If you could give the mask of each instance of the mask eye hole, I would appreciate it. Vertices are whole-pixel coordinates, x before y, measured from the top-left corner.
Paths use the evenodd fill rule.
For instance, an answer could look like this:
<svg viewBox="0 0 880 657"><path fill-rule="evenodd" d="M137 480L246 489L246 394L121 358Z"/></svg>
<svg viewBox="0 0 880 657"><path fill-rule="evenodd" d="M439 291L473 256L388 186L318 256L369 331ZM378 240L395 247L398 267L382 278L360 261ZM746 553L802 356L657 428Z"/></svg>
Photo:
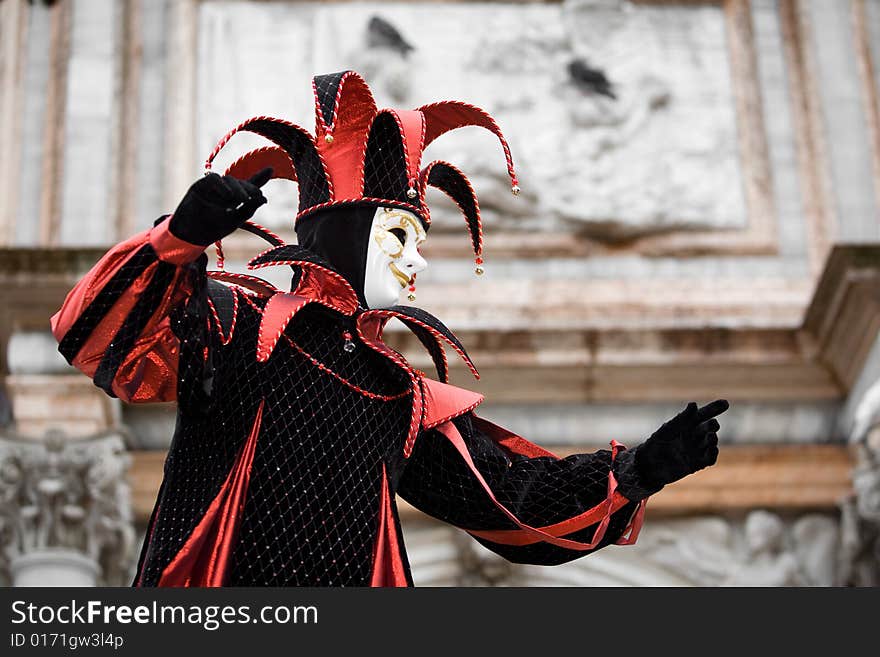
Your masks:
<svg viewBox="0 0 880 657"><path fill-rule="evenodd" d="M401 246L405 245L406 239L406 231L401 228L391 228L388 232L394 236L400 243Z"/></svg>

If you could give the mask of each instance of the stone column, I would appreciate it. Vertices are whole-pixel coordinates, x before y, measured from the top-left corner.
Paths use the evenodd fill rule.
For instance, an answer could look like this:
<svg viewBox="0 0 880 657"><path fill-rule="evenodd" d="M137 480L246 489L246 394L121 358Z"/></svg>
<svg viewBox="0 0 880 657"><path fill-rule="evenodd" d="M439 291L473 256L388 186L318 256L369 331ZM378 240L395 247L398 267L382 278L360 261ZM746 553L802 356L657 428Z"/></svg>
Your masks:
<svg viewBox="0 0 880 657"><path fill-rule="evenodd" d="M857 451L857 461L853 473L854 494L842 504L842 565L845 584L857 586L880 586L880 380L876 380L865 392L855 410L850 441Z"/></svg>
<svg viewBox="0 0 880 657"><path fill-rule="evenodd" d="M79 438L68 438L58 431L49 431L40 439L0 431L0 577L13 586L68 586L127 585L130 581L130 569L134 539L129 490L126 474L130 459L125 450L122 434L116 430Z"/></svg>

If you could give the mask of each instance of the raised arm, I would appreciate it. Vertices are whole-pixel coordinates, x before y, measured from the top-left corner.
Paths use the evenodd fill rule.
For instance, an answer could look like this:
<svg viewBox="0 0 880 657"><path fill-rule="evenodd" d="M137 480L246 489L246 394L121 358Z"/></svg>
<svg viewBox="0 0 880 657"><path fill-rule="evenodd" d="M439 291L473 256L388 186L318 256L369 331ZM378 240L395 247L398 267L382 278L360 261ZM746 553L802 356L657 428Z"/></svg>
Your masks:
<svg viewBox="0 0 880 657"><path fill-rule="evenodd" d="M612 449L561 458L469 412L420 435L402 476L398 490L401 496L420 510L467 531L488 548L513 562L549 565L566 562L613 543L634 543L647 498L666 485L716 462L718 421L714 418L729 407L726 401L720 400L698 409L695 402L661 426L646 442L629 451L612 442Z"/></svg>
<svg viewBox="0 0 880 657"><path fill-rule="evenodd" d="M205 323L205 247L233 231L246 220L266 201L259 188L271 177L271 168L258 173L249 182L211 173L192 185L172 216L160 219L155 226L117 245L104 256L68 294L61 308L51 319L51 328L67 361L85 373L108 394L130 402L172 401L176 398L181 336Z"/></svg>

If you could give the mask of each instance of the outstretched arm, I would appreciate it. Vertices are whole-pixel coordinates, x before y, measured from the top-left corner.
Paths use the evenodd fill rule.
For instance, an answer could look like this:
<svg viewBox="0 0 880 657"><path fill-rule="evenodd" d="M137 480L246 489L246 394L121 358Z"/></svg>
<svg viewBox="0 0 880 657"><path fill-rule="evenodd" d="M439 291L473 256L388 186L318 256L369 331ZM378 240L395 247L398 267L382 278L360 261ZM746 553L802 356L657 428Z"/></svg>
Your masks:
<svg viewBox="0 0 880 657"><path fill-rule="evenodd" d="M176 397L181 335L188 334L204 325L205 247L231 232L252 215L265 200L259 188L272 174L268 168L247 181L210 174L193 184L171 217L160 219L154 227L135 236L111 249L70 292L61 308L51 319L52 331L59 343L59 350L69 362L93 379L95 383L109 394L130 402L173 401Z"/></svg>
<svg viewBox="0 0 880 657"><path fill-rule="evenodd" d="M714 417L727 409L727 401L719 400L700 409L693 403L658 429L646 442L629 451L619 447L560 458L470 413L420 435L400 482L398 492L407 501L428 514L467 530L482 544L511 561L547 565L563 563L614 543L634 542L646 499L665 485L714 463L717 456L717 431L719 426Z"/></svg>

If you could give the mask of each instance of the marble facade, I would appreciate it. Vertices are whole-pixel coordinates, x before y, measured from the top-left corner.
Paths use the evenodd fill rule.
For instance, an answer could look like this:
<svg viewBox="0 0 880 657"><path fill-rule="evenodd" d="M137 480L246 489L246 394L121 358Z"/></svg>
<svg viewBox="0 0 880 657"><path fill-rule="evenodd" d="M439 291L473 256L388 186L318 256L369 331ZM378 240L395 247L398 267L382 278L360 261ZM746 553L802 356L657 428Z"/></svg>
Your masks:
<svg viewBox="0 0 880 657"><path fill-rule="evenodd" d="M404 526L417 585L877 585L880 560L880 383L880 0L726 0L679 3L645 0L564 0L557 2L333 3L190 0L58 0L46 3L5 0L0 7L0 423L0 542L2 583L66 582L124 584L129 576L173 425L172 406L128 407L108 398L58 357L46 324L67 291L107 247L171 211L217 139L249 115L271 114L312 127L311 75L352 66L366 74L381 104L409 107L449 97L467 99L491 111L507 135L522 178L520 198L508 194L498 143L475 129L452 134L426 155L456 162L473 179L486 219L486 277L474 279L460 217L439 196L433 199L436 221L424 252L431 266L420 279L419 302L457 331L485 376L476 384L454 368L453 381L487 394L484 415L562 453L603 447L611 437L634 446L690 399L730 398L718 471L658 496L637 546L611 549L553 570L503 564L460 533L407 511ZM291 240L296 188L275 181L257 219ZM375 15L392 24L413 48L404 53L371 38L368 25ZM225 241L228 268L239 269L258 244L238 234ZM574 60L606 76L611 96L571 75ZM428 363L415 342L401 332L393 338L419 368ZM91 486L107 506L90 507L81 495ZM232 151L257 143L237 135Z"/></svg>

